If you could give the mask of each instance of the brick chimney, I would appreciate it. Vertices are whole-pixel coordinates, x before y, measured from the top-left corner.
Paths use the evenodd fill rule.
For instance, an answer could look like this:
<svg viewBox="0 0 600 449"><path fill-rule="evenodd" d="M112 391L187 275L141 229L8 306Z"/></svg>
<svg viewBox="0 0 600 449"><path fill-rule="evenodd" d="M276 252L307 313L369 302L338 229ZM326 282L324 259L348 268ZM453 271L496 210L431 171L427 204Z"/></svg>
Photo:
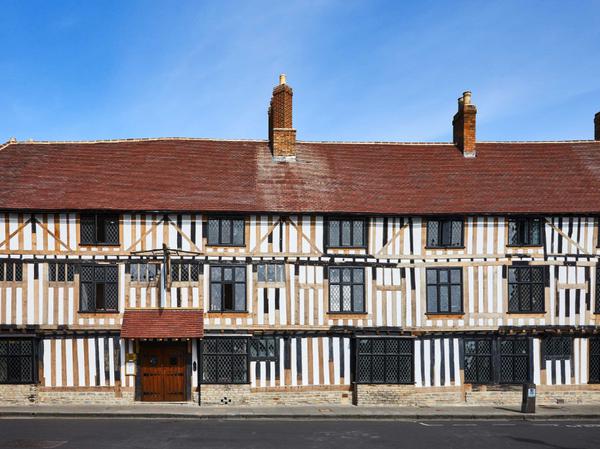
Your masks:
<svg viewBox="0 0 600 449"><path fill-rule="evenodd" d="M599 112L595 114L594 124L595 122L595 140L600 141L600 112Z"/></svg>
<svg viewBox="0 0 600 449"><path fill-rule="evenodd" d="M293 127L292 122L292 103L293 91L291 87L286 84L286 77L283 73L279 78L279 85L274 88L269 109L269 140L272 152L274 158L280 160L293 160L296 156L296 131Z"/></svg>
<svg viewBox="0 0 600 449"><path fill-rule="evenodd" d="M466 91L458 100L458 112L454 115L453 122L453 142L463 153L464 157L476 157L476 116L477 110L475 105L471 104L471 91Z"/></svg>

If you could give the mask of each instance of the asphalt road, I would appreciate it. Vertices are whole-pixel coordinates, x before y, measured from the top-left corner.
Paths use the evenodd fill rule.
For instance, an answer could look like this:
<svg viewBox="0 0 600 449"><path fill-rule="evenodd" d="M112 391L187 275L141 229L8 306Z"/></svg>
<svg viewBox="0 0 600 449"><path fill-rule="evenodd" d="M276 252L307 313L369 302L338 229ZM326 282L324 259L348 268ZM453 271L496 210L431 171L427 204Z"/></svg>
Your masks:
<svg viewBox="0 0 600 449"><path fill-rule="evenodd" d="M473 421L439 422L361 421L260 421L97 419L34 419L0 419L0 449L90 449L129 448L152 449L160 448L179 449L183 448L206 449L221 448L300 449L323 448L348 449L392 448L429 449L439 448L448 449L464 448L487 449L505 448L566 449L600 449L600 421L556 422Z"/></svg>

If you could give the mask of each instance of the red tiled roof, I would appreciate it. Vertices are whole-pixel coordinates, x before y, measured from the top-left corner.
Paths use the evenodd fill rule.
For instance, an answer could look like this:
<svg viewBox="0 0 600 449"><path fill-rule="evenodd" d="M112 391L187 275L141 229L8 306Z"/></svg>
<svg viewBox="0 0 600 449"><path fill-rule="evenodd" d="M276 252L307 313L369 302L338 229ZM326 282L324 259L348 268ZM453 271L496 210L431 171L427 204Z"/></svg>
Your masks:
<svg viewBox="0 0 600 449"><path fill-rule="evenodd" d="M94 210L244 212L316 212L382 214L507 213L600 213L600 141L529 143L477 143L477 158L467 159L451 144L297 143L297 162L277 162L272 159L267 141L227 141L191 139L159 139L153 140L82 143L13 143L0 150L0 210Z"/></svg>
<svg viewBox="0 0 600 449"><path fill-rule="evenodd" d="M171 309L154 309L150 310L126 310L124 313L121 334L121 338L199 338L203 336L203 313L201 310Z"/></svg>

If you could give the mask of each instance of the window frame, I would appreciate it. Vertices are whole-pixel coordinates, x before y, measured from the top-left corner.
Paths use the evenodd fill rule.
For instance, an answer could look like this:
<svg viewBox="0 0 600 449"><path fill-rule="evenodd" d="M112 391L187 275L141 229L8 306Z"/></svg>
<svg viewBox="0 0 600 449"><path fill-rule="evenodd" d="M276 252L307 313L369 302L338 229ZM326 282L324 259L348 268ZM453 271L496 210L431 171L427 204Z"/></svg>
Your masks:
<svg viewBox="0 0 600 449"><path fill-rule="evenodd" d="M355 266L330 266L327 271L328 279L328 314L366 314L366 278L365 280L366 272L365 267ZM331 288L336 285L340 286L340 310L332 310L331 305ZM351 310L343 310L343 286L350 286L351 300ZM357 310L355 306L355 301L354 286L360 286L362 287L362 310ZM354 282L355 276L355 270L359 270L363 272L362 279L362 285L358 283ZM331 279L332 278L331 274L332 270L340 270L339 282L332 282ZM351 281L343 281L343 269L350 269L351 273Z"/></svg>
<svg viewBox="0 0 600 449"><path fill-rule="evenodd" d="M355 367L354 382L358 384L393 385L415 385L415 357L414 338L410 337L390 336L381 337L367 336L356 336L355 347ZM378 357L382 357L384 365L384 381L374 380L373 369L373 360ZM409 352L400 351L402 343L399 342L398 346L399 350L396 352L388 352L388 340L400 340L409 342ZM387 368L390 357L398 357L397 366L397 375L394 381L389 381ZM410 357L410 378L405 381L401 381L401 358ZM363 380L361 362L361 358L369 358L368 380ZM384 352L374 352L373 340L384 340ZM361 352L361 340L368 341L370 345L370 352Z"/></svg>
<svg viewBox="0 0 600 449"><path fill-rule="evenodd" d="M600 384L600 337L596 336L589 338L588 369L588 384ZM595 359L597 364L595 369L598 373L594 373L592 369L592 360Z"/></svg>
<svg viewBox="0 0 600 449"><path fill-rule="evenodd" d="M201 263L196 261L188 260L171 260L171 267L170 272L171 282L176 283L196 283L200 281L201 275ZM186 280L182 274L184 272L184 266L187 278Z"/></svg>
<svg viewBox="0 0 600 449"><path fill-rule="evenodd" d="M158 282L161 271L161 264L141 261L129 261L127 264L127 272L130 276L130 283L134 284L145 285L152 285ZM141 276L139 276L139 265L140 266L144 266L146 280L141 280ZM150 266L155 266L155 274L154 279L150 280L149 271ZM135 270L136 270L136 278L133 277L133 266L138 266Z"/></svg>
<svg viewBox="0 0 600 449"><path fill-rule="evenodd" d="M459 249L464 248L464 225L465 221L463 217L435 217L427 220L426 237L426 242L425 249ZM450 240L452 240L452 222L460 222L461 226L460 241L458 244L446 243L443 240L444 232L443 223L446 222L450 222ZM437 237L438 245L429 245L430 225L429 227L430 222L437 222L438 224Z"/></svg>
<svg viewBox="0 0 600 449"><path fill-rule="evenodd" d="M49 283L75 283L75 265L68 263L48 262L48 266L47 279ZM64 278L60 280L61 272ZM54 279L52 279L52 274L54 274Z"/></svg>
<svg viewBox="0 0 600 449"><path fill-rule="evenodd" d="M426 297L426 315L464 315L464 282L463 267L427 267L425 273L426 285L425 283ZM460 311L452 311L452 286L456 285L460 286ZM441 300L440 293L440 287L445 286L448 288L448 311L440 311ZM429 311L429 286L436 286L436 301L437 311ZM454 269L460 273L459 284L453 283L451 280L451 273ZM439 277L439 272L446 271L448 272L448 281L440 284ZM428 274L431 270L436 272L436 284L431 284L428 279Z"/></svg>
<svg viewBox="0 0 600 449"><path fill-rule="evenodd" d="M0 260L0 283L20 283L24 282L24 267L23 261L19 260L11 260ZM8 280L9 268L10 266L10 271L11 275Z"/></svg>
<svg viewBox="0 0 600 449"><path fill-rule="evenodd" d="M207 246L222 247L235 247L242 248L246 246L246 217L232 216L208 216L206 223L206 238ZM234 221L241 221L243 230L242 235L242 242L239 244L233 242L234 230ZM223 237L222 231L223 221L230 221L230 239L231 243L222 243ZM218 221L218 242L211 241L210 228L210 221Z"/></svg>
<svg viewBox="0 0 600 449"><path fill-rule="evenodd" d="M546 312L546 290L545 292L548 276L546 266L518 265L507 266L507 314L541 314ZM533 305L533 285L537 285L541 283L542 291L541 310L534 310ZM521 285L529 285L529 298L530 308L528 311L521 308ZM512 285L516 285L518 288L518 293L519 309L515 310L511 308L511 302L510 298ZM525 269L531 270L529 275L530 281L521 281L521 276L520 272ZM533 282L533 270L542 272L542 282ZM518 272L517 281L511 281L511 271L515 270Z"/></svg>
<svg viewBox="0 0 600 449"><path fill-rule="evenodd" d="M597 315L600 314L600 265L599 263L596 267L596 271L595 294L594 309L593 313ZM600 236L600 231L599 234Z"/></svg>
<svg viewBox="0 0 600 449"><path fill-rule="evenodd" d="M38 380L37 375L37 363L38 359L37 348L37 341L35 338L27 337L4 337L0 338L0 342L7 342L7 354L0 354L0 364L2 364L2 360L6 360L6 371L7 377L6 381L0 380L0 385L18 385L37 384ZM9 378L9 360L17 358L20 360L21 372L23 360L30 359L31 378L24 380L21 376L19 379ZM16 342L16 341L20 342L27 341L31 342L31 353L24 355L22 351L19 355L12 355L8 354L8 347L11 342Z"/></svg>
<svg viewBox="0 0 600 449"><path fill-rule="evenodd" d="M532 371L531 355L532 357L531 340L529 337L502 337L497 339L497 354L498 366L499 368L497 373L498 379L498 383L504 385L519 385L531 382L532 376ZM514 348L511 354L502 354L502 342L510 341L514 343L516 341L524 341L527 348L527 354L521 354L515 353ZM526 359L527 367L527 375L525 380L514 380L514 373L515 361L517 357L520 358ZM504 380L502 370L502 359L508 357L512 358L512 367L513 377L511 381Z"/></svg>
<svg viewBox="0 0 600 449"><path fill-rule="evenodd" d="M493 338L481 337L469 337L465 336L462 340L463 348L463 361L464 383L474 385L492 385L496 383L497 374L496 371L495 355L496 349L495 341ZM490 379L487 381L481 381L480 376L478 359L489 358L490 370ZM477 372L475 381L467 379L466 360L468 356L474 357L475 361L475 368ZM489 342L490 348L489 354L483 354L479 353L479 342L484 341ZM473 340L476 344L476 354L467 354L467 342L469 342Z"/></svg>
<svg viewBox="0 0 600 449"><path fill-rule="evenodd" d="M119 266L116 264L83 264L79 266L79 308L78 313L110 314L119 313ZM104 288L104 301L105 307L100 310L97 306L97 300L96 296L97 292L97 284L114 284L116 293L116 308L106 308L106 285ZM93 285L93 290L94 310L87 310L82 307L83 293L84 284L89 284ZM103 280L103 282L98 282L96 278L96 270L101 269L106 271L110 268L116 270L116 282ZM93 270L94 277L93 281L87 280L83 280L81 272L84 268L92 268ZM105 279L107 274L102 274Z"/></svg>
<svg viewBox="0 0 600 449"><path fill-rule="evenodd" d="M260 263L255 265L256 267L257 279L257 283L266 284L284 284L286 280L285 263ZM269 276L268 272L270 267L277 267L274 273L276 278L281 274L281 279L277 280L268 280ZM262 274L263 278L261 281L261 267L263 267L264 272Z"/></svg>
<svg viewBox="0 0 600 449"><path fill-rule="evenodd" d="M279 358L279 338L272 336L254 336L248 340L248 357L249 361L266 362L277 362ZM266 341L264 342L273 341L273 355L269 355L269 348L268 343L264 343L265 351L266 355L260 355L261 347L261 341ZM257 355L253 355L253 351L254 349Z"/></svg>
<svg viewBox="0 0 600 449"><path fill-rule="evenodd" d="M368 219L365 217L362 218L358 217L326 217L325 236L325 245L326 249L368 249ZM350 240L352 242L348 245L342 245L342 222L347 221L351 222L350 229ZM354 222L362 222L362 245L354 245ZM331 245L330 230L331 222L339 222L338 235L338 245Z"/></svg>
<svg viewBox="0 0 600 449"><path fill-rule="evenodd" d="M202 340L200 346L200 368L199 383L206 385L244 385L250 383L250 368L249 345L249 337L236 336L230 335L232 336L205 336ZM245 358L245 379L242 381L233 381L233 364L230 368L231 372L230 382L223 382L219 376L218 370L219 362L219 358L236 357ZM232 340L245 341L245 352L222 352L218 351L219 341L223 341L225 340ZM205 365L207 357L215 357L217 369L216 378L214 381L209 381L205 380L206 365ZM216 341L217 351L213 352L206 352L207 340Z"/></svg>
<svg viewBox="0 0 600 449"><path fill-rule="evenodd" d="M543 221L543 217L537 217L518 216L514 217L509 217L507 221L507 229L508 235L506 247L542 247L544 244ZM525 230L521 229L521 227L527 225L528 229L527 228L528 237L530 240L533 227L531 227L533 221L537 221L539 239L539 243L533 243L525 238L524 237ZM511 223L516 223L517 227L517 241L515 242L511 241Z"/></svg>
<svg viewBox="0 0 600 449"><path fill-rule="evenodd" d="M242 264L232 264L228 265L209 265L209 309L208 313L247 313L248 305L248 299L247 288L248 284L247 273L247 266ZM224 296L224 284L231 284L233 293L233 301L234 309L225 309L223 300ZM236 284L243 284L244 286L244 308L239 310L235 308L236 299L235 298L235 288ZM213 309L213 284L221 284L221 306L219 310ZM243 268L244 272L244 278L243 282L236 280L235 276L236 268ZM232 280L225 281L223 274L224 270L229 268L232 269ZM213 280L213 269L221 269L220 280Z"/></svg>
<svg viewBox="0 0 600 449"><path fill-rule="evenodd" d="M542 341L542 361L570 360L573 359L574 353L574 342L573 337L561 335L546 335ZM560 345L556 344L555 345L560 347L560 351L562 351L568 347L567 352L553 352L554 348L551 347L552 343L557 341L561 341Z"/></svg>
<svg viewBox="0 0 600 449"><path fill-rule="evenodd" d="M120 221L120 214L100 213L81 213L79 216L79 246L120 246L121 242ZM94 238L91 240L84 239L83 232L84 221L89 219L93 216ZM117 237L117 241L109 241L106 239L107 231L106 233L107 222L112 220L116 222ZM99 240L99 230L100 220L102 221L103 231L105 236L104 240ZM86 225L90 225L90 223L86 223Z"/></svg>

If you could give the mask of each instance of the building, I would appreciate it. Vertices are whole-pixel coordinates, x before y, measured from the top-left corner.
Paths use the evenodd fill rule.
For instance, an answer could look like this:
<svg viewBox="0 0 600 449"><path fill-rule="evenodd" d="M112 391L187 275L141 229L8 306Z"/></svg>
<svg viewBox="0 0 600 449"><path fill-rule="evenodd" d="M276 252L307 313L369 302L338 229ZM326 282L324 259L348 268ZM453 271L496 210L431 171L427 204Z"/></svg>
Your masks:
<svg viewBox="0 0 600 449"><path fill-rule="evenodd" d="M270 100L268 140L223 140L174 138L79 142L8 142L0 147L0 399L6 403L50 402L127 403L134 401L193 401L203 404L282 404L305 403L411 404L518 403L523 382L537 383L539 403L600 402L600 288L597 284L600 200L600 113L595 116L595 140L560 142L477 142L476 111L468 91L460 98L453 122L454 143L298 142L292 122L292 90L282 77Z"/></svg>

